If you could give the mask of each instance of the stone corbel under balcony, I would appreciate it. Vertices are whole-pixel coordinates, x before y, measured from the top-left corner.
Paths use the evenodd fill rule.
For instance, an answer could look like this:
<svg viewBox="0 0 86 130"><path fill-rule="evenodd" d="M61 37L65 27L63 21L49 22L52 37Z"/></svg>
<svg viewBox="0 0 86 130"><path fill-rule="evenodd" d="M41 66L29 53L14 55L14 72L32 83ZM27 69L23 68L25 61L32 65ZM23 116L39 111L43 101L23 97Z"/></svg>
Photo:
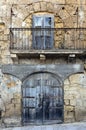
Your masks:
<svg viewBox="0 0 86 130"><path fill-rule="evenodd" d="M12 60L16 63L18 63L18 56L15 54L11 54L11 56Z"/></svg>

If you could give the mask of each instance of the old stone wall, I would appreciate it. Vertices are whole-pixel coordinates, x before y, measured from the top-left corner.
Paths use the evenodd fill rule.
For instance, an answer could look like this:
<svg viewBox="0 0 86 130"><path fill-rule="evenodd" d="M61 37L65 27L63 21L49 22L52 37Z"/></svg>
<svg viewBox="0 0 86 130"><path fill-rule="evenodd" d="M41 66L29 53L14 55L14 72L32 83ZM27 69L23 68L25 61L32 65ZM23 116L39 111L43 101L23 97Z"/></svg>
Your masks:
<svg viewBox="0 0 86 130"><path fill-rule="evenodd" d="M83 0L81 4L79 0L76 1L76 0L67 1L69 0L52 0L54 1L48 0L34 0L36 1L30 0L24 0L26 1L21 0L17 1L18 0L11 1L13 0L1 0L0 5L0 59L1 63L12 63L11 56L9 49L10 45L10 32L9 28L12 27L19 27L17 28L24 27L31 27L32 25L32 16L33 14L46 13L53 14L55 19L55 27L76 27L84 27L86 26L86 22L85 18L86 14L86 10L85 5L86 7L86 1L84 0ZM65 34L65 38L66 42L65 48L71 47L72 48L74 47L73 43L73 39L70 32L66 32L68 33L66 35L64 31L58 31L60 32L55 32L54 39L55 37L55 47L60 48L63 46L64 41L63 37ZM84 18L83 16L82 18L79 13L77 16L77 7L79 12L82 7L84 12ZM83 42L83 46L85 46L85 39L84 40L80 42ZM71 40L70 44L69 45L69 40ZM77 45L76 43L76 47L78 47L78 43ZM72 32L72 36L74 33L75 32ZM29 32L28 37L30 34ZM86 34L86 33L84 34L85 36ZM79 18L81 17L81 19ZM77 41L75 42L77 43ZM80 46L79 48L81 48ZM58 36L60 37L57 37ZM32 38L31 39L32 41ZM31 43L30 44L31 46Z"/></svg>
<svg viewBox="0 0 86 130"><path fill-rule="evenodd" d="M2 74L1 69L0 71L0 113L1 111L0 119L1 123L0 125L3 126L16 125L14 124L18 125L17 124L19 125L21 122L21 81L15 77L14 77L10 75L6 75Z"/></svg>
<svg viewBox="0 0 86 130"><path fill-rule="evenodd" d="M11 126L15 126L13 125L20 126L21 124L22 106L22 84L20 80L13 76L5 74L2 74L1 69L0 72L0 106L1 116L0 118L1 126L7 126L5 127ZM64 122L66 123L71 122L86 121L86 72L85 72L81 74L75 74L68 77L64 82L64 87L63 85L64 93Z"/></svg>
<svg viewBox="0 0 86 130"><path fill-rule="evenodd" d="M0 0L0 65L7 64L12 64L16 63L11 59L10 46L10 27L14 27L19 28L24 27L28 28L32 27L32 18L33 14L53 14L54 16L54 24L55 28L60 27L58 28L65 27L86 27L86 18L85 20L86 14L86 0L83 0L81 4L79 0L29 0ZM0 125L3 126L15 125L15 124L19 126L21 123L21 84L22 84L20 80L13 76L5 74L2 74L1 69L0 71L0 108L1 114ZM84 74L76 74L69 77L64 81L64 122L86 121L86 72L82 73ZM70 31L66 33L63 31L59 31L54 33L54 40L55 38L54 44L56 48L61 48L63 45L63 36L65 36L66 43L65 48L68 48L68 46L72 48L73 48L73 37L71 37L71 33ZM25 58L19 59L17 64L50 64L67 63L67 62L64 58L60 58L59 60L58 56L56 59L47 59L43 61L42 61L38 59ZM79 14L77 16L77 7L80 11L82 5L84 13L84 18L81 18ZM30 43L30 47L32 43L32 38L31 33L30 31L27 36L30 36ZM85 38L83 41L83 45L86 46L86 31L85 34ZM78 59L75 61L82 64L82 60ZM69 41L71 41L70 43L69 45ZM75 45L78 46L78 44ZM73 31L72 34L74 33ZM76 36L77 37L78 33Z"/></svg>
<svg viewBox="0 0 86 130"><path fill-rule="evenodd" d="M64 85L64 104L65 102L64 111L64 116L65 122L69 122L82 121L86 121L86 102L85 104L86 100L86 72L83 73L85 74L76 74L71 76L67 79L65 80Z"/></svg>

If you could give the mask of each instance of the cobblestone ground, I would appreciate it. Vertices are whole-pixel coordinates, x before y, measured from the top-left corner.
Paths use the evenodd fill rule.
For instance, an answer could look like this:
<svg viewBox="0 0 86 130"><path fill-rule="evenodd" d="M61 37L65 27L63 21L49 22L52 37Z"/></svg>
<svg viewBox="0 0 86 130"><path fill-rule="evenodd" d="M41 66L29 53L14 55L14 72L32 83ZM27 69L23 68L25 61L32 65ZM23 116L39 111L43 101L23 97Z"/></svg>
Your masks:
<svg viewBox="0 0 86 130"><path fill-rule="evenodd" d="M0 128L0 130L86 130L86 122L82 123L78 123L64 124L52 125L48 125L44 126L46 125L40 126L31 126L21 127L7 128Z"/></svg>

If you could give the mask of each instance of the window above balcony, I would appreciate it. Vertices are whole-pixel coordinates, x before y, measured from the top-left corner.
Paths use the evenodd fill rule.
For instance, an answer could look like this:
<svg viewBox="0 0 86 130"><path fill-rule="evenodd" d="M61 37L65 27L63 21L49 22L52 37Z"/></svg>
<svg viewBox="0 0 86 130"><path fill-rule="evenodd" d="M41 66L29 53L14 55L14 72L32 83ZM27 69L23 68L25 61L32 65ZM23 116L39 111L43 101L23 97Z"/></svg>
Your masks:
<svg viewBox="0 0 86 130"><path fill-rule="evenodd" d="M64 27L62 22L60 23L61 27L57 26L58 25L59 25L57 21L59 20L53 15L47 14L49 15L43 14L45 15L33 15L32 20L32 28L10 28L10 50L12 54L16 54L19 56L27 56L27 54L31 56L39 56L40 54L51 55L63 55L76 54L80 54L80 55L84 53L86 49L86 28L68 28Z"/></svg>
<svg viewBox="0 0 86 130"><path fill-rule="evenodd" d="M53 38L53 34L54 32L49 29L54 28L54 18L51 14L50 16L48 15L44 15L42 16L33 16L33 28L37 30L34 30L33 32L33 36L32 34L33 39L32 48L35 49L39 49L44 50L49 49L53 49L53 42L54 44ZM46 29L43 29L44 28Z"/></svg>

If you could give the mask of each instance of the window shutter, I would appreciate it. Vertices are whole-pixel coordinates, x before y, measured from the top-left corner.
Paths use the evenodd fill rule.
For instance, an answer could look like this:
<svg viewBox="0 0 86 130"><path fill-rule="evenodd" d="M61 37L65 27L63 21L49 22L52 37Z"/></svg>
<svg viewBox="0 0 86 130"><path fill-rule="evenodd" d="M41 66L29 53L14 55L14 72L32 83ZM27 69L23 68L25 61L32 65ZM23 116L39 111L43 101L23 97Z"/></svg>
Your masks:
<svg viewBox="0 0 86 130"><path fill-rule="evenodd" d="M35 30L33 32L33 48L36 49L52 49L53 45L53 31L54 30L50 29L54 27L54 17L51 15L44 15L40 16L33 16L33 28L35 28ZM44 28L46 29L41 29Z"/></svg>

